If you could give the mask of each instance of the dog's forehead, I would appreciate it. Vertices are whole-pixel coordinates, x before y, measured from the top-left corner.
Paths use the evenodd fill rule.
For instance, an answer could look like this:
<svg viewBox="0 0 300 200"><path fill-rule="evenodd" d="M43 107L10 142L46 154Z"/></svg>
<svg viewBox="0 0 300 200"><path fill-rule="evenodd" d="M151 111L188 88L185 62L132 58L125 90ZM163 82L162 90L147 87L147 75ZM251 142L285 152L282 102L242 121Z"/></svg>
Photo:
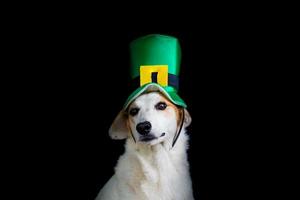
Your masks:
<svg viewBox="0 0 300 200"><path fill-rule="evenodd" d="M147 93L140 96L134 101L134 104L137 106L139 106L152 105L164 100L166 101L166 98L161 95L160 93L156 92L150 92L152 93Z"/></svg>

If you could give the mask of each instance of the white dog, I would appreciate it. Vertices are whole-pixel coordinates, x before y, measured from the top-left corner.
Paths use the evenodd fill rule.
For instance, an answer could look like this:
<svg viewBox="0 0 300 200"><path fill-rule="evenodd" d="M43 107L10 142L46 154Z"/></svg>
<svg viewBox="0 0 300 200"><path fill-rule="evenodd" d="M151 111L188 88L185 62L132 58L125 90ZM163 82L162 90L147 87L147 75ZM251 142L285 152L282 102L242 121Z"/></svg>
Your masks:
<svg viewBox="0 0 300 200"><path fill-rule="evenodd" d="M190 177L186 151L188 146L188 137L185 133L185 129L191 122L191 118L187 110L176 106L173 104L159 92L149 92L141 95L132 102L126 111L121 111L114 121L109 131L110 136L114 139L123 139L127 138L124 155L121 156L115 169L115 174L102 189L95 200L193 200L192 184Z"/></svg>

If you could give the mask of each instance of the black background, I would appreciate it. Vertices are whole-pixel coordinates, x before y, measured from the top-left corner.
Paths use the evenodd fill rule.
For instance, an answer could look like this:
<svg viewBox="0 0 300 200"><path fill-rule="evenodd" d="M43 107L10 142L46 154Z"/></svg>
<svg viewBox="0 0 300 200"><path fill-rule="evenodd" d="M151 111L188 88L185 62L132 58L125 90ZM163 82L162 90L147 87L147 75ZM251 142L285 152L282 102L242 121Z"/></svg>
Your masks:
<svg viewBox="0 0 300 200"><path fill-rule="evenodd" d="M110 23L109 26L95 20L91 21L69 20L65 18L57 23L48 24L33 34L34 42L34 66L40 67L32 69L32 93L31 104L34 108L34 131L38 132L36 147L31 150L37 155L38 164L34 169L40 177L35 181L42 189L42 193L55 198L61 197L67 199L94 199L101 188L113 174L113 170L118 158L123 152L123 141L113 141L108 136L109 127L130 93L129 89L129 56L128 45L133 39L148 34L155 33L171 35L179 39L182 49L182 58L179 94L186 102L193 121L189 128L190 146L188 153L195 198L204 200L234 198L257 197L264 183L264 178L257 179L257 173L262 171L259 160L263 160L263 156L257 156L264 142L262 134L265 130L261 126L265 121L266 110L264 97L269 85L264 83L263 78L268 70L265 66L268 45L266 41L268 37L260 26L243 25L238 21L232 22L216 20L195 22L192 26L167 26L157 27L155 23L149 24L141 24L137 21L126 21L126 25Z"/></svg>

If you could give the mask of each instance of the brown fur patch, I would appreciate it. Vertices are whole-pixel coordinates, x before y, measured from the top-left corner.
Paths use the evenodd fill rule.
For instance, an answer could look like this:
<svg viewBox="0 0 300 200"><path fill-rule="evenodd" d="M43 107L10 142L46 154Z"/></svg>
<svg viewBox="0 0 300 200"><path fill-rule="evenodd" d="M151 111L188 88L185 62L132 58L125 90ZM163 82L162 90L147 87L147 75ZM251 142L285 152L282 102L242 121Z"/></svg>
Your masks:
<svg viewBox="0 0 300 200"><path fill-rule="evenodd" d="M181 120L182 115L178 107L166 98L166 97L159 93L160 97L161 97L161 101L166 103L168 107L167 106L166 113L167 115L171 115L170 114L168 111L168 109L172 108L175 111L176 115L177 124L179 125Z"/></svg>

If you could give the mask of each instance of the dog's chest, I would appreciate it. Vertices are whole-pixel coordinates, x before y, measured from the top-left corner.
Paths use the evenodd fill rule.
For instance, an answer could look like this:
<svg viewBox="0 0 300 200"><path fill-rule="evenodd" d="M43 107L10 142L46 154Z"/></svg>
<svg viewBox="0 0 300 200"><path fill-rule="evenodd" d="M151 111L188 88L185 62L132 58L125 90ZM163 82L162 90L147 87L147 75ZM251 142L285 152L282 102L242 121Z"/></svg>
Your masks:
<svg viewBox="0 0 300 200"><path fill-rule="evenodd" d="M144 195L148 198L146 199L179 199L174 196L181 190L180 186L180 181L184 181L179 179L180 175L175 172L171 170L167 171L159 170L155 170L155 169L151 172L145 172L147 173L146 178L141 180L140 184L140 188L139 188ZM153 171L155 171L156 175L153 175ZM149 176L150 173L153 176Z"/></svg>
<svg viewBox="0 0 300 200"><path fill-rule="evenodd" d="M136 194L143 195L147 199L164 199L168 200L175 199L180 199L180 195L184 195L182 191L187 178L185 175L185 170L182 166L183 162L179 162L173 159L172 155L164 151L159 151L159 153L154 152L151 154L135 154L131 164L133 165L131 169L134 169L131 172L130 182L129 184Z"/></svg>

